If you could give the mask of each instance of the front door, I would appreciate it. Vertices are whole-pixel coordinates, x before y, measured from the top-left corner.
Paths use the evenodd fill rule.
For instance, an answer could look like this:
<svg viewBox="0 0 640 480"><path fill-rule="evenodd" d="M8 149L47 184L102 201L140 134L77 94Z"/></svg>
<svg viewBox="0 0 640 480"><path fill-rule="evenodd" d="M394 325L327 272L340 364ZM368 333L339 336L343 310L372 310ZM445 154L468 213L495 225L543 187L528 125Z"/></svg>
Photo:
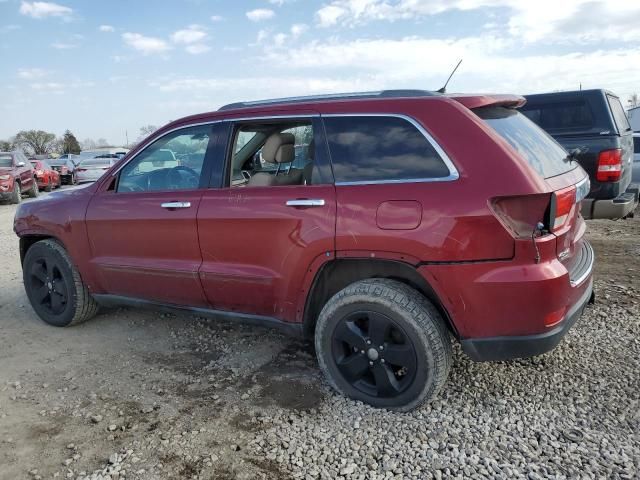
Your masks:
<svg viewBox="0 0 640 480"><path fill-rule="evenodd" d="M92 261L106 293L178 305L202 307L207 304L198 276L202 258L198 241L196 218L204 188L208 183L207 153L217 125L201 125L173 131L157 139L124 165L106 189L95 194L88 207L86 221L92 253Z"/></svg>
<svg viewBox="0 0 640 480"><path fill-rule="evenodd" d="M335 193L325 148L319 137L316 120L307 119L248 120L235 124L231 130L229 151L221 187L208 190L203 195L198 215L198 228L203 261L200 273L202 284L209 302L214 309L271 317L286 321L295 321L304 278L314 261L333 256L334 250L336 203Z"/></svg>

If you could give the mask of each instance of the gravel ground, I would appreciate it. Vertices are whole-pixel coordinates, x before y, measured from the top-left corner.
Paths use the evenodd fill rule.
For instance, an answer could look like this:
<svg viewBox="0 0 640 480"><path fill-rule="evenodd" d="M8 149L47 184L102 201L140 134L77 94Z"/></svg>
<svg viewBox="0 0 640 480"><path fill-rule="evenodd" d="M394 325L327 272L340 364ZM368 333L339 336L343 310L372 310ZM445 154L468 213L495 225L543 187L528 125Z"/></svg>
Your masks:
<svg viewBox="0 0 640 480"><path fill-rule="evenodd" d="M84 478L125 479L188 478L221 479L341 478L350 479L403 478L640 478L640 220L589 222L589 237L597 253L596 301L557 350L535 359L493 364L473 364L455 347L452 373L438 401L410 414L390 413L342 398L329 390L318 371L311 345L265 330L203 319L128 309L106 310L94 320L68 330L45 326L30 309L22 287L16 239L11 228L15 207L0 204L0 411L0 478Z"/></svg>

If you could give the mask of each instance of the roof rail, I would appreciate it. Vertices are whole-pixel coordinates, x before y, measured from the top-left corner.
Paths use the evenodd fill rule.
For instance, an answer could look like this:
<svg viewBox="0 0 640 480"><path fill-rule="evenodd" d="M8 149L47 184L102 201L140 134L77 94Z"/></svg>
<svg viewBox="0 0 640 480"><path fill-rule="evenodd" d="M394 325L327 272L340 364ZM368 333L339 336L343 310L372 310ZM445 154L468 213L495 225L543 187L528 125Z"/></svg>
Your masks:
<svg viewBox="0 0 640 480"><path fill-rule="evenodd" d="M299 103L334 100L351 99L397 98L408 97L426 97L439 95L439 93L425 90L413 89L405 89L403 90L387 90L364 92L329 94L293 97L230 103L219 108L218 111L221 111L259 106L269 105Z"/></svg>

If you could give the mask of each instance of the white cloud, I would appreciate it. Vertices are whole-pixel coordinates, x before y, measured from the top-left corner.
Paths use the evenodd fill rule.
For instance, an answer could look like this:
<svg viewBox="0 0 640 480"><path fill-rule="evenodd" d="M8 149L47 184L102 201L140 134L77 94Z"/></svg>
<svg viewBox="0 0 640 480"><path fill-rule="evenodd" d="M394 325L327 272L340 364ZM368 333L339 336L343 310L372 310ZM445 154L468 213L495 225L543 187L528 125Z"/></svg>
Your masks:
<svg viewBox="0 0 640 480"><path fill-rule="evenodd" d="M223 20L225 18L220 15L213 15L209 17L212 22L219 22Z"/></svg>
<svg viewBox="0 0 640 480"><path fill-rule="evenodd" d="M115 30L115 28L113 26L109 25L100 25L99 27L99 31L108 33L116 31Z"/></svg>
<svg viewBox="0 0 640 480"><path fill-rule="evenodd" d="M31 80L44 77L48 74L48 71L40 68L22 68L18 70L18 77L24 79Z"/></svg>
<svg viewBox="0 0 640 480"><path fill-rule="evenodd" d="M65 50L77 48L78 46L77 44L60 42L55 42L50 44L51 47L55 49L61 50Z"/></svg>
<svg viewBox="0 0 640 480"><path fill-rule="evenodd" d="M121 35L125 43L132 48L146 55L151 54L156 54L165 52L171 49L170 45L164 40L154 37L148 37L138 33L127 32Z"/></svg>
<svg viewBox="0 0 640 480"><path fill-rule="evenodd" d="M207 34L204 30L202 26L193 24L189 26L185 29L178 30L171 35L171 40L173 43L186 45L200 42L206 38Z"/></svg>
<svg viewBox="0 0 640 480"><path fill-rule="evenodd" d="M38 19L49 17L55 17L70 18L73 12L71 8L56 3L48 2L42 2L40 1L30 2L22 1L19 10L22 15L30 16L30 17Z"/></svg>
<svg viewBox="0 0 640 480"><path fill-rule="evenodd" d="M271 19L275 16L275 12L273 10L260 8L245 12L248 19L254 22L258 22Z"/></svg>
<svg viewBox="0 0 640 480"><path fill-rule="evenodd" d="M185 51L190 54L195 55L205 53L211 49L208 45L195 43L197 44L192 44L185 47Z"/></svg>
<svg viewBox="0 0 640 480"><path fill-rule="evenodd" d="M453 10L466 11L484 8L505 8L508 14L507 30L511 35L521 38L527 42L546 41L562 41L599 42L602 38L611 39L636 40L640 38L640 30L637 26L640 22L640 2L627 0L567 0L560 2L553 0L526 1L522 0L333 0L316 11L316 18L320 26L327 27L338 25L350 26L359 25L374 21L390 21L407 20L430 16Z"/></svg>

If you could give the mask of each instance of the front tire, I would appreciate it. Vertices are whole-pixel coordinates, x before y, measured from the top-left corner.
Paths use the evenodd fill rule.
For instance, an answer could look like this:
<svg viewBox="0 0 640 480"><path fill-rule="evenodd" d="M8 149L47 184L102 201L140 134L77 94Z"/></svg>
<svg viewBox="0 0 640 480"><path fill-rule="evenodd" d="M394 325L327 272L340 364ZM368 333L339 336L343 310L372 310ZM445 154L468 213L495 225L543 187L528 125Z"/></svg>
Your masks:
<svg viewBox="0 0 640 480"><path fill-rule="evenodd" d="M350 285L332 297L324 307L318 319L315 335L315 347L320 366L332 388L353 399L362 401L376 407L406 412L414 409L435 397L446 381L450 367L452 354L449 334L442 318L436 308L419 292L397 281L382 279L368 279Z"/></svg>
<svg viewBox="0 0 640 480"><path fill-rule="evenodd" d="M14 204L20 204L22 200L21 186L18 182L14 182L14 190L11 197L11 203Z"/></svg>
<svg viewBox="0 0 640 480"><path fill-rule="evenodd" d="M87 320L94 316L98 310L98 305L92 297L65 249L56 241L48 239L37 242L30 247L25 256L23 264L23 279L27 295L33 308L40 318L50 325L64 327L78 324Z"/></svg>

